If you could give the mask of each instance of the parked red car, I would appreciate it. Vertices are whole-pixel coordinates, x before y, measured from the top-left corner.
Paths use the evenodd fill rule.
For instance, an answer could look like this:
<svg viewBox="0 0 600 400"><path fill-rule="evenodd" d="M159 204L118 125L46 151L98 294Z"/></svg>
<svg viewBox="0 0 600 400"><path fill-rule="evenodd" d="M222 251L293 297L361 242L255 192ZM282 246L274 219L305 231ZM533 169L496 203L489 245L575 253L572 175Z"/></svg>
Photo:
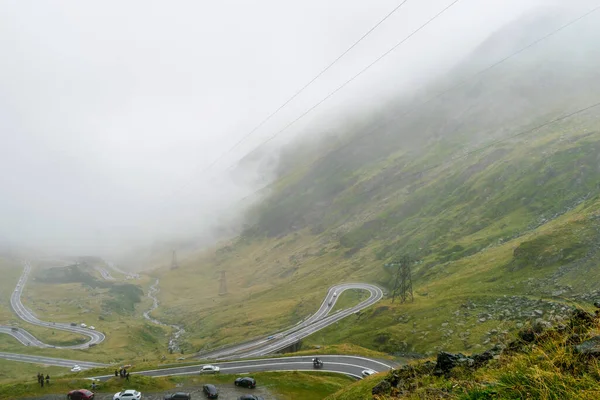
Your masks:
<svg viewBox="0 0 600 400"><path fill-rule="evenodd" d="M94 393L86 389L78 389L80 390L76 390L70 391L67 395L67 399L72 400L93 400L94 398Z"/></svg>

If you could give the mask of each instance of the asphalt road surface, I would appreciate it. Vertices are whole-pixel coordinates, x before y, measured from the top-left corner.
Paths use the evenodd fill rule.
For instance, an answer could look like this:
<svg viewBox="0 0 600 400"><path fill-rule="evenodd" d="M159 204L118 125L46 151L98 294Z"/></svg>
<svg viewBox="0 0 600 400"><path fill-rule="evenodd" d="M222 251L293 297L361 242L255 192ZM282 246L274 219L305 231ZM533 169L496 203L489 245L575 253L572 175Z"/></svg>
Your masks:
<svg viewBox="0 0 600 400"><path fill-rule="evenodd" d="M347 283L331 287L317 312L293 327L281 332L259 339L199 354L197 358L218 360L225 359L257 357L264 356L285 348L314 333L348 316L372 305L379 301L383 296L383 292L378 286L362 283ZM360 289L369 291L370 297L353 307L338 311L330 315L330 313L342 292L351 289Z"/></svg>
<svg viewBox="0 0 600 400"><path fill-rule="evenodd" d="M312 359L316 356L306 356L288 357L254 360L243 360L217 363L213 364L220 368L221 373L232 374L243 374L256 372L273 371L318 371L340 373L358 378L362 378L362 370L371 369L378 372L387 371L393 366L385 362L367 358L353 356L339 355L318 355L324 364L322 368L316 369L313 366ZM155 377L185 375L193 375L200 374L201 365L177 367L154 370L135 372L130 373L133 375L141 375ZM96 376L95 378L102 380L107 380L115 375Z"/></svg>
<svg viewBox="0 0 600 400"><path fill-rule="evenodd" d="M97 266L93 268L101 274L102 278L109 281L115 280L115 279L110 273L110 272L103 268L98 266Z"/></svg>
<svg viewBox="0 0 600 400"><path fill-rule="evenodd" d="M57 358L45 357L29 355L17 354L0 352L0 357L9 360L16 361L39 364L44 364L48 365L72 368L75 364L79 365L83 369L87 369L107 366L107 364L96 363L92 362L73 360Z"/></svg>
<svg viewBox="0 0 600 400"><path fill-rule="evenodd" d="M98 331L62 323L47 322L39 320L34 314L21 303L21 296L31 270L31 265L26 261L23 273L20 278L15 289L11 294L10 303L13 310L20 318L29 323L35 325L52 329L67 331L89 337L90 340L85 343L69 346L53 346L42 342L20 327L16 331L10 326L0 326L0 333L5 333L12 336L25 345L37 347L69 349L83 349L87 348L91 345L96 345L104 341L105 335Z"/></svg>
<svg viewBox="0 0 600 400"><path fill-rule="evenodd" d="M257 357L266 355L282 349L313 333L330 325L379 301L383 296L382 290L375 285L360 283L348 283L331 287L317 312L305 320L286 330L267 337L202 354L203 359L231 359ZM325 364L321 369L314 369L311 356L286 357L255 360L243 360L220 362L213 364L220 367L222 373L239 374L266 371L319 371L339 373L360 378L364 369L371 369L378 372L389 370L392 366L388 363L363 357L339 355L318 355ZM11 305L18 316L30 323L54 329L60 329L83 334L90 337L90 341L85 344L62 348L87 348L90 343L101 343L105 339L102 333L84 328L70 326L66 324L57 324L41 321L22 305L20 297L31 268L27 263L25 269L17 287L11 297ZM78 364L83 369L104 366L101 364L81 361L5 353L0 353L0 357L11 360L69 367ZM331 313L340 294L348 289L361 289L369 291L370 297L353 307ZM131 373L154 377L178 375L198 375L202 365L176 367ZM0 332L10 334L24 344L40 347L50 347L22 329L15 331L10 327L0 326ZM95 377L104 381L114 375Z"/></svg>

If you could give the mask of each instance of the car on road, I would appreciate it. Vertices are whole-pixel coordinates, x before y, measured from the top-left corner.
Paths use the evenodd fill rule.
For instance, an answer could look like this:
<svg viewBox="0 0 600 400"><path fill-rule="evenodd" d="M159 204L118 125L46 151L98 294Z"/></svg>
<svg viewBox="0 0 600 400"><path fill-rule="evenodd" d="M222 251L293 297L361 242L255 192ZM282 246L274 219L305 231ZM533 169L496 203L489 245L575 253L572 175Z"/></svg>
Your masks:
<svg viewBox="0 0 600 400"><path fill-rule="evenodd" d="M117 393L113 396L113 400L140 400L142 395L142 393L135 390L129 389L130 390L125 390Z"/></svg>
<svg viewBox="0 0 600 400"><path fill-rule="evenodd" d="M256 382L254 378L248 377L242 377L240 378L236 378L234 382L235 386L240 386L248 388L255 388L256 386Z"/></svg>
<svg viewBox="0 0 600 400"><path fill-rule="evenodd" d="M317 357L312 359L313 367L319 369L319 368L323 368L324 363L322 363L324 362Z"/></svg>
<svg viewBox="0 0 600 400"><path fill-rule="evenodd" d="M216 366L210 365L203 365L200 371L201 374L208 373L216 373L220 372L220 368Z"/></svg>
<svg viewBox="0 0 600 400"><path fill-rule="evenodd" d="M209 384L205 384L203 387L203 391L207 398L212 399L217 399L218 397L218 390L215 385Z"/></svg>
<svg viewBox="0 0 600 400"><path fill-rule="evenodd" d="M362 375L366 377L367 376L369 376L377 373L377 372L371 369L366 369L362 371Z"/></svg>
<svg viewBox="0 0 600 400"><path fill-rule="evenodd" d="M70 400L93 400L94 398L94 393L88 390L84 389L77 389L79 390L74 390L70 391L67 395L67 399Z"/></svg>
<svg viewBox="0 0 600 400"><path fill-rule="evenodd" d="M178 392L175 393L166 395L164 398L164 400L191 400L191 396L190 393Z"/></svg>
<svg viewBox="0 0 600 400"><path fill-rule="evenodd" d="M264 400L264 398L262 397L251 394L244 394L237 399L240 400Z"/></svg>
<svg viewBox="0 0 600 400"><path fill-rule="evenodd" d="M78 365L74 365L72 369L71 368L71 372L79 372L83 369Z"/></svg>

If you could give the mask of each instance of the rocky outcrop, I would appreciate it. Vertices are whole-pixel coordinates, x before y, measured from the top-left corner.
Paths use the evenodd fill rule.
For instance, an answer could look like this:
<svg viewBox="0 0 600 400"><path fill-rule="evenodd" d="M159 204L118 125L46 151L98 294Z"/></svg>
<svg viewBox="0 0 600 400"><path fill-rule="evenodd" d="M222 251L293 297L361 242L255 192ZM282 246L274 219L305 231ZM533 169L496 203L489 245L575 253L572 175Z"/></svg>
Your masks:
<svg viewBox="0 0 600 400"><path fill-rule="evenodd" d="M572 349L573 357L580 357L574 362L584 364L592 358L600 358L600 335L589 337L594 332L593 328L598 326L600 319L600 309L594 314L576 308L567 319L553 326L548 322L539 318L531 323L531 325L519 331L516 339L506 345L498 344L484 352L470 355L440 351L435 361L427 361L403 366L390 372L386 378L375 386L372 391L375 399L384 394L388 398L403 398L420 389L419 379L425 376L435 376L456 379L461 376L471 376L470 372L482 367L491 361L498 358L502 355L510 356L522 352L528 353L536 346L544 346L546 342L550 341L561 346L567 346ZM442 388L437 390L434 398L444 398L449 396L450 389ZM494 383L478 382L480 386L490 390ZM592 360L594 366L596 361Z"/></svg>
<svg viewBox="0 0 600 400"><path fill-rule="evenodd" d="M574 346L575 351L580 354L585 355L596 357L600 357L600 336L595 336L590 339L585 341L578 345Z"/></svg>

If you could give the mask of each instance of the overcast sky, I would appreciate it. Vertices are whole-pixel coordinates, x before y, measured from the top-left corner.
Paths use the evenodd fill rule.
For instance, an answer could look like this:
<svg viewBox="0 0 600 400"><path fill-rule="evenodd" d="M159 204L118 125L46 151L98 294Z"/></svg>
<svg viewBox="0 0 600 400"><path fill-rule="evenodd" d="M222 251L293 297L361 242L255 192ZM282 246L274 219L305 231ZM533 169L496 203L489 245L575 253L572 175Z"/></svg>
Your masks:
<svg viewBox="0 0 600 400"><path fill-rule="evenodd" d="M216 163L207 173L202 171L402 1L398 0L209 1L50 1L4 0L0 2L0 239L80 254L109 252L117 246L137 244L170 237L192 237L207 228L225 211L233 209L231 203L256 189L254 185L233 183L225 172L233 163L445 7L452 0L411 0L269 123ZM277 137L280 144L301 133L318 117L386 97L393 91L412 90L460 60L495 29L548 0L461 0L451 9L297 125ZM575 12L583 11L589 2L580 2Z"/></svg>

